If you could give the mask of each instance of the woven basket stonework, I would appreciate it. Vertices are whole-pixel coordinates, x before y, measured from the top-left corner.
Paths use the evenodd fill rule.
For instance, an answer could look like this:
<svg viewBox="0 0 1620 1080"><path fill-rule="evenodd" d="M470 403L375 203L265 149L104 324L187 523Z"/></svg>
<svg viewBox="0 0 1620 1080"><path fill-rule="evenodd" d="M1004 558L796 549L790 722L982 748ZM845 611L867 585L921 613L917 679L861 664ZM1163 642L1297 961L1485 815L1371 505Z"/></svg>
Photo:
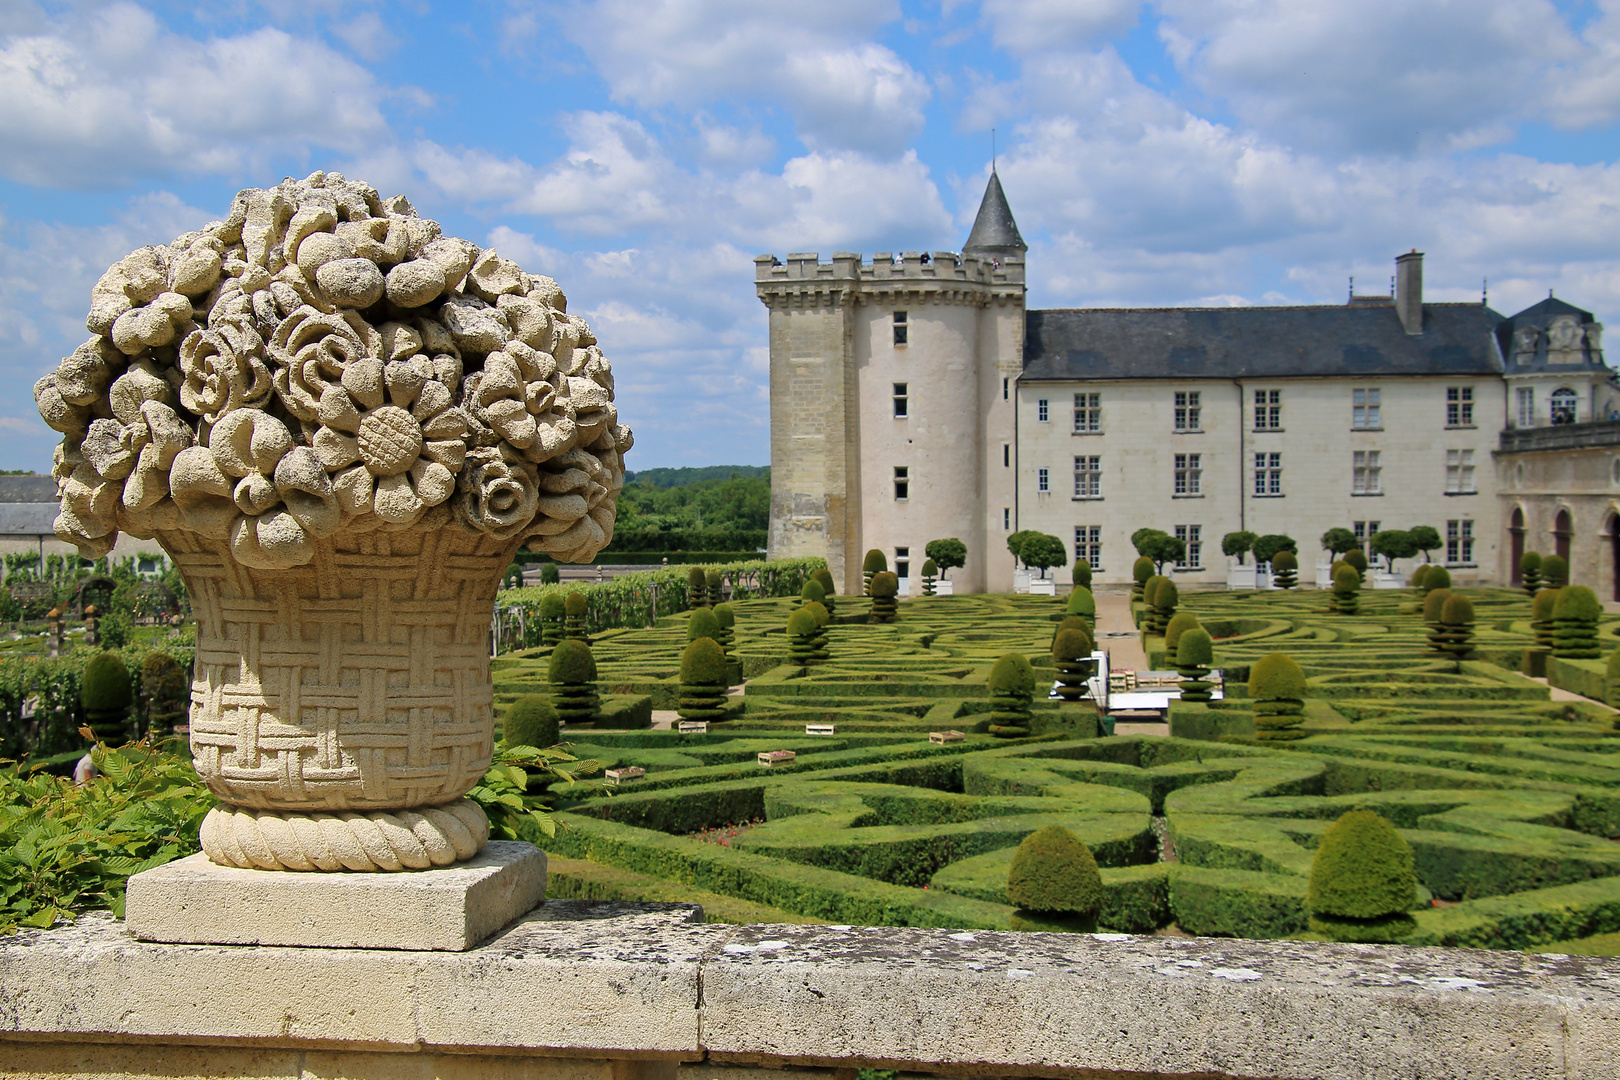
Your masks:
<svg viewBox="0 0 1620 1080"><path fill-rule="evenodd" d="M469 533L452 525L433 530L373 531L321 540L309 564L282 570L254 570L231 558L228 541L211 541L190 532L159 535L187 583L198 622L197 663L192 695L190 741L196 769L212 791L231 806L259 810L326 813L390 811L447 804L473 787L492 762L493 722L488 647L489 615L499 580L518 544Z"/></svg>

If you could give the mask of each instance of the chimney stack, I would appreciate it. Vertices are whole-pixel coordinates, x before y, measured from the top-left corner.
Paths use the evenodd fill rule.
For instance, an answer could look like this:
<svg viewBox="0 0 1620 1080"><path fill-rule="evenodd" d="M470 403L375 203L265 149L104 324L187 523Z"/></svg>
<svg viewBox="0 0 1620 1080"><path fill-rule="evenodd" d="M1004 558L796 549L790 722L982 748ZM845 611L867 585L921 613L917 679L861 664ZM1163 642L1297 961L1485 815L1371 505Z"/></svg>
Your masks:
<svg viewBox="0 0 1620 1080"><path fill-rule="evenodd" d="M1410 335L1420 335L1423 331L1423 254L1414 249L1409 253L1398 256L1396 262L1395 306L1397 314L1406 333Z"/></svg>

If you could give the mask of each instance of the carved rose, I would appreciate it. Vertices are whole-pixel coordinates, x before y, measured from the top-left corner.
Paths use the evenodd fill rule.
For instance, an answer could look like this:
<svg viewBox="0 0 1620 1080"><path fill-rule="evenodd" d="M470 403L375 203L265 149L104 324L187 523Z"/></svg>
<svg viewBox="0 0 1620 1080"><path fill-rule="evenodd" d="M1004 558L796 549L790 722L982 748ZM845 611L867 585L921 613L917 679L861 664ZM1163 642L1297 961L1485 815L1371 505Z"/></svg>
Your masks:
<svg viewBox="0 0 1620 1080"><path fill-rule="evenodd" d="M539 498L533 467L514 456L507 457L497 448L481 448L469 452L462 484L462 494L456 504L457 515L467 527L503 539L510 539L524 530L534 518Z"/></svg>
<svg viewBox="0 0 1620 1080"><path fill-rule="evenodd" d="M273 379L264 361L265 343L248 317L228 317L206 330L193 331L181 345L180 366L185 378L180 389L181 402L185 408L212 421L231 411L244 408L263 408L273 390Z"/></svg>
<svg viewBox="0 0 1620 1080"><path fill-rule="evenodd" d="M317 421L321 399L329 389L340 386L343 374L350 364L366 358L368 351L361 330L350 321L359 319L351 312L326 314L306 305L296 309L280 323L269 343L269 352L277 367L273 378L276 392L291 413L303 422Z"/></svg>

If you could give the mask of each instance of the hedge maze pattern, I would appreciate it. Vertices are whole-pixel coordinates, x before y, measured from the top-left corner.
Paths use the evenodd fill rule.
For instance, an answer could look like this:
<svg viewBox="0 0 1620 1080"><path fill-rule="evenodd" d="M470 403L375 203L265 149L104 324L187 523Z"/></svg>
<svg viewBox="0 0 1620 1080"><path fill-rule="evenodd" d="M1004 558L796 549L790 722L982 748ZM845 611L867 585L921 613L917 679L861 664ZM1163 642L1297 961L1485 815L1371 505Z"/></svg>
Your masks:
<svg viewBox="0 0 1620 1080"><path fill-rule="evenodd" d="M716 918L1006 928L1014 912L1004 892L1014 847L1036 828L1061 823L1087 841L1103 871L1102 928L1144 934L1175 924L1188 933L1264 937L1308 936L1304 899L1313 850L1324 829L1346 810L1363 805L1393 821L1414 851L1421 885L1411 943L1522 948L1620 931L1620 745L1613 711L1593 701L1553 701L1547 685L1517 673L1533 640L1529 598L1517 590L1468 590L1476 612L1475 653L1463 661L1430 650L1416 590L1363 592L1356 616L1334 613L1329 592L1187 594L1180 600L1215 638L1216 666L1227 670L1226 700L1174 708L1170 737L1104 736L1091 705L1037 700L1030 738L991 738L986 673L1004 652L1024 652L1049 686L1053 671L1049 649L1063 599L1002 596L922 597L901 602L898 623L867 623L870 600L837 596L828 664L804 669L786 664L791 600L738 602L734 656L748 684L706 736L643 730L651 708L674 708L686 615L664 617L654 630L606 632L594 644L605 702L601 728L565 732L582 756L647 769L645 780L600 796L559 791L562 830L541 842L553 855L553 895L699 899ZM1242 677L1252 661L1278 650L1296 658L1309 678L1302 740L1258 743ZM543 650L496 661L496 706L545 688ZM1603 661L1552 661L1554 681L1606 696ZM795 750L790 764L760 767L760 750ZM1599 636L1606 654L1617 645L1614 620L1606 617ZM961 742L929 743L928 731L965 731ZM836 723L836 735L805 735L805 723ZM1161 639L1147 638L1150 660L1163 655Z"/></svg>

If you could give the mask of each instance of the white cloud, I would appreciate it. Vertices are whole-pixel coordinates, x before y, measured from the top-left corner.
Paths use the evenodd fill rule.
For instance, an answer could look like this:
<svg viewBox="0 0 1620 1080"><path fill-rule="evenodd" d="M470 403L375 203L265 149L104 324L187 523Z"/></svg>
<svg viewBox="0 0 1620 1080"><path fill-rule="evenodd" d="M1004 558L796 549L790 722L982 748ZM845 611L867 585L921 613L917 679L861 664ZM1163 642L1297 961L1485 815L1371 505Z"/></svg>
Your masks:
<svg viewBox="0 0 1620 1080"><path fill-rule="evenodd" d="M1015 54L1023 55L1087 46L1102 38L1128 30L1140 16L1141 0L984 0L981 10L995 44Z"/></svg>
<svg viewBox="0 0 1620 1080"><path fill-rule="evenodd" d="M295 37L274 27L202 41L166 32L148 11L127 3L117 3L53 22L30 33L8 33L0 41L0 138L7 150L0 158L0 172L12 179L43 186L74 188L126 183L132 175L160 175L178 172L235 173L278 155L308 147L352 149L383 137L387 126L378 106L384 92L368 72L315 39Z"/></svg>
<svg viewBox="0 0 1620 1080"><path fill-rule="evenodd" d="M333 27L333 32L363 59L374 62L389 56L400 44L400 40L389 28L375 11L364 11L349 20Z"/></svg>

